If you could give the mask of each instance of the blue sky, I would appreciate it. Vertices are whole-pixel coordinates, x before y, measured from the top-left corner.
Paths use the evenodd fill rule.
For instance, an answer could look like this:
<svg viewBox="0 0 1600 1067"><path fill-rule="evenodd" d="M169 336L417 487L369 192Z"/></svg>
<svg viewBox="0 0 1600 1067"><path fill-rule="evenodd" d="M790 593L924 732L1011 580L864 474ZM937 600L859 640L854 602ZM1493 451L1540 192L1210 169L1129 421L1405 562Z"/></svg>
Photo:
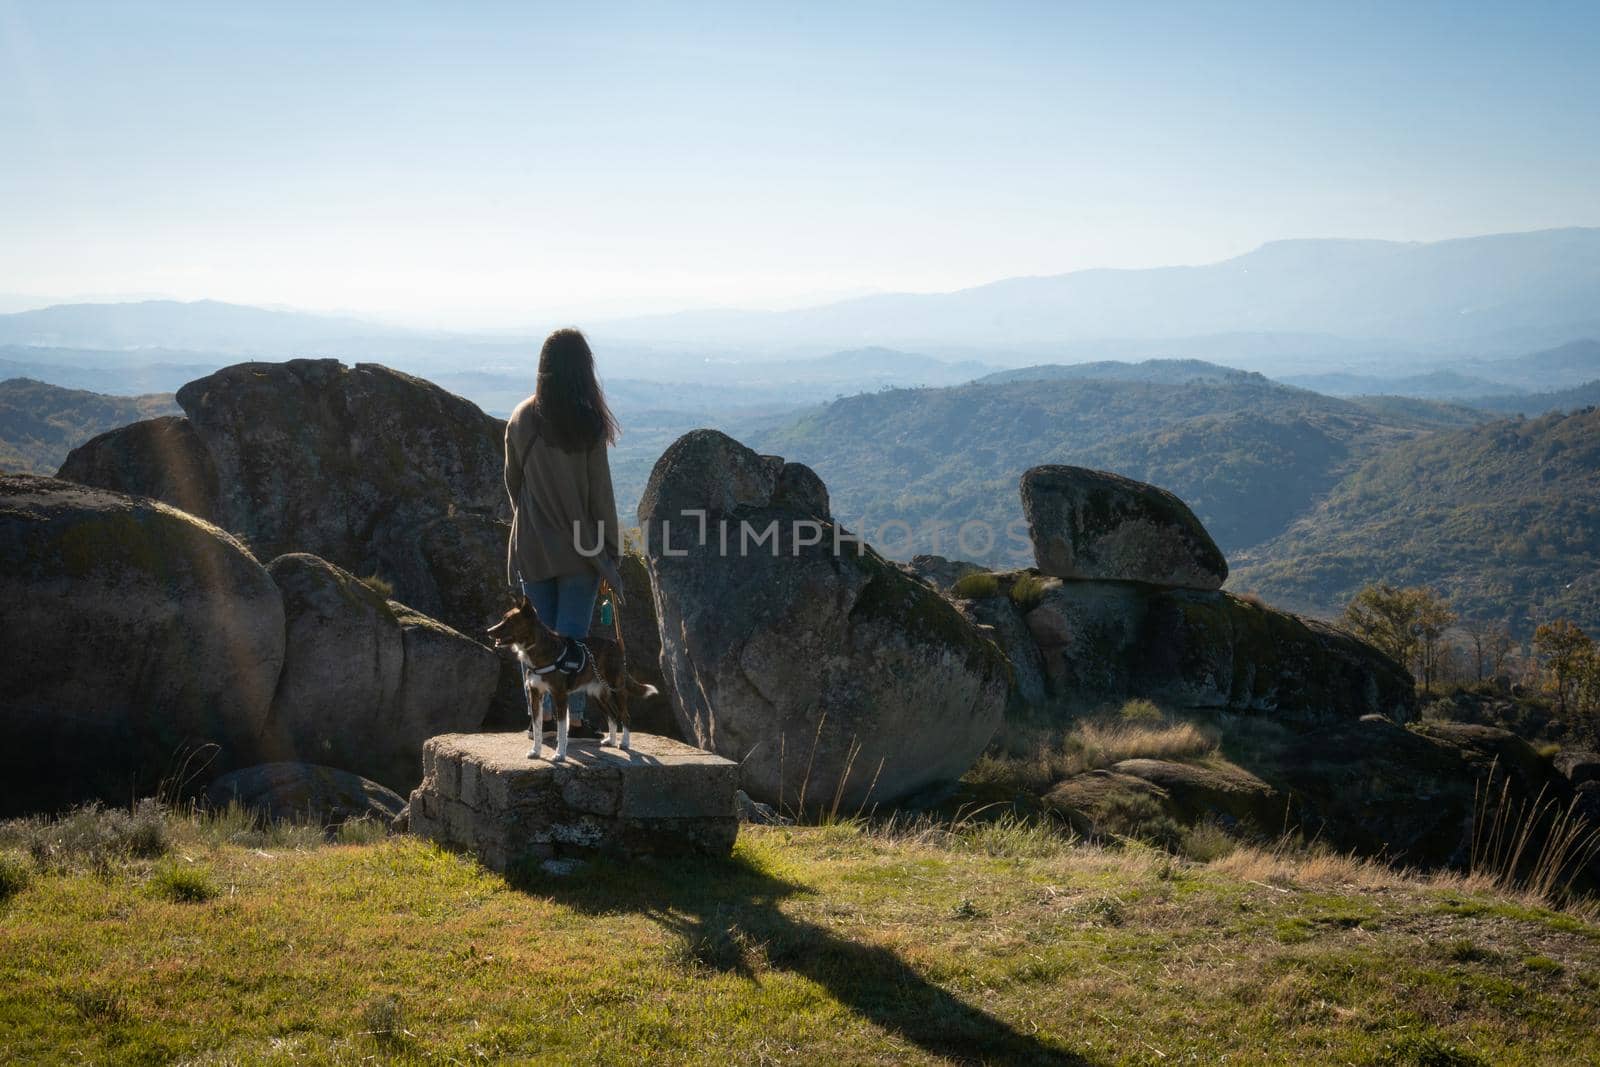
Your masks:
<svg viewBox="0 0 1600 1067"><path fill-rule="evenodd" d="M510 325L560 313L601 316L708 306L786 307L864 291L949 289L1019 274L1215 261L1279 237L1340 236L1419 240L1600 222L1600 4L641 4L104 4L0 0L0 294L153 294L351 310L442 325Z"/></svg>

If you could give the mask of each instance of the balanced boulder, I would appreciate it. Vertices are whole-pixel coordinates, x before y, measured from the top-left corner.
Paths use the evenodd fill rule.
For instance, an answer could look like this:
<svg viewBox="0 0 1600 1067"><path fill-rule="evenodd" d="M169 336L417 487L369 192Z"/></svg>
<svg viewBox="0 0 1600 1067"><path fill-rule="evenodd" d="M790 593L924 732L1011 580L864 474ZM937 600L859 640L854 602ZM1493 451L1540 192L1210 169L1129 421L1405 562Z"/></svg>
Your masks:
<svg viewBox="0 0 1600 1067"><path fill-rule="evenodd" d="M1220 589L1228 574L1227 561L1196 516L1178 497L1162 489L1107 472L1062 465L1046 465L1029 469L1021 478L1021 498L1038 567L1043 573L1069 579L1124 580L1163 586L1207 590Z"/></svg>
<svg viewBox="0 0 1600 1067"><path fill-rule="evenodd" d="M273 758L330 765L368 777L398 790L408 790L420 779L422 742L436 734L474 729L482 723L495 687L499 665L493 652L436 621L386 598L345 570L310 554L296 553L273 559L268 569L282 591L287 636L282 675L275 696L264 748Z"/></svg>
<svg viewBox="0 0 1600 1067"><path fill-rule="evenodd" d="M10 812L47 809L96 798L119 804L154 791L162 779L176 775L187 750L206 741L222 744L224 761L242 757L266 723L285 649L283 605L272 579L246 548L222 530L165 504L59 480L0 475L0 647L5 649L0 691L0 807Z"/></svg>
<svg viewBox="0 0 1600 1067"><path fill-rule="evenodd" d="M685 738L743 764L743 784L752 797L784 808L836 806L845 811L895 799L964 773L988 742L1002 717L1009 671L999 650L934 589L908 576L834 523L814 473L755 452L719 432L698 429L677 440L656 463L638 511L659 618L661 666Z"/></svg>

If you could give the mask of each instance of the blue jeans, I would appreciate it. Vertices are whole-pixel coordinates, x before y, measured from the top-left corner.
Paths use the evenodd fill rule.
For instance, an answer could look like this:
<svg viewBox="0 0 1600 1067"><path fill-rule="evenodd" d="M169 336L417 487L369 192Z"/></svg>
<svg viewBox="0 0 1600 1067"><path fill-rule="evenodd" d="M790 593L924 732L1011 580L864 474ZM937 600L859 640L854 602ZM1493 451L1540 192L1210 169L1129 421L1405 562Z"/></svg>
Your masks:
<svg viewBox="0 0 1600 1067"><path fill-rule="evenodd" d="M519 577L522 592L527 596L542 623L564 637L583 639L587 638L601 579L592 573L549 578L530 582ZM586 697L581 692L569 695L569 707L576 718L580 718L586 707ZM535 712L530 703L530 719L534 718ZM545 700L547 705L550 699L547 693Z"/></svg>

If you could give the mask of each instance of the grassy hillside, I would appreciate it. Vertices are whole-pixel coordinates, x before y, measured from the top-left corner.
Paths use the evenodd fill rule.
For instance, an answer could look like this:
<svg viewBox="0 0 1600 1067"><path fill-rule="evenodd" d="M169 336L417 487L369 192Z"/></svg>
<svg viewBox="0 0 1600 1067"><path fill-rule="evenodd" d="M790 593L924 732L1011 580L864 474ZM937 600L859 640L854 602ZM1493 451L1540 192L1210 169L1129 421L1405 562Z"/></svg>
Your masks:
<svg viewBox="0 0 1600 1067"><path fill-rule="evenodd" d="M172 394L157 394L131 397L109 396L80 390L66 389L24 378L0 381L0 471L53 475L72 448L98 434L144 418L180 413Z"/></svg>
<svg viewBox="0 0 1600 1067"><path fill-rule="evenodd" d="M1439 413L1378 410L1273 383L1257 375L1233 374L1222 378L1172 381L1034 380L922 390L893 390L841 399L750 442L759 449L811 464L829 485L836 515L870 535L890 519L908 523L919 533L912 544L891 533L878 546L898 557L929 550L995 563L1029 562L1028 545L1006 537L1008 524L1022 520L1017 481L1024 470L1039 463L1066 462L1106 468L1171 489L1191 504L1227 552L1273 537L1365 457L1439 424ZM987 520L999 534L989 553L955 544L956 527L971 519ZM933 523L949 524L937 534Z"/></svg>
<svg viewBox="0 0 1600 1067"><path fill-rule="evenodd" d="M1493 619L1507 617L1519 630L1550 616L1570 615L1586 628L1600 627L1600 408L1575 413L1506 420L1411 441L1378 456L1344 479L1322 504L1283 535L1235 563L1233 586L1294 603L1337 609L1365 582L1378 580L1438 586L1463 613Z"/></svg>
<svg viewBox="0 0 1600 1067"><path fill-rule="evenodd" d="M1600 926L1446 877L1425 881L1328 855L1298 857L1244 850L1203 865L1133 846L1107 849L1010 823L893 829L863 827L745 828L730 861L598 862L563 877L539 873L510 882L410 837L324 847L310 833L260 833L226 818L125 828L126 851L100 831L0 827L0 848L32 847L0 855L0 1057L7 1062L391 1062L1159 1064L1188 1063L1539 1064L1593 1062L1600 1052Z"/></svg>

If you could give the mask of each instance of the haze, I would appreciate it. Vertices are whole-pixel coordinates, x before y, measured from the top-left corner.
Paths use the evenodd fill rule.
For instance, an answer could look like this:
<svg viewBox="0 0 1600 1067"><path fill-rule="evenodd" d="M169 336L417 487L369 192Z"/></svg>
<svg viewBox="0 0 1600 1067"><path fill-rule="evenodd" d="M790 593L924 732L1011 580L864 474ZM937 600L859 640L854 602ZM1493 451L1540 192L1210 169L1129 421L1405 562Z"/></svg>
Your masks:
<svg viewBox="0 0 1600 1067"><path fill-rule="evenodd" d="M11 306L150 295L355 312L418 326L526 326L554 317L623 316L708 307L787 308L873 291L947 291L1010 276L1218 261L1286 236L1425 240L1600 223L1600 10L1593 6L1343 5L1316 12L1289 5L821 5L610 5L604 13L554 5L363 5L71 4L0 2L0 284Z"/></svg>

